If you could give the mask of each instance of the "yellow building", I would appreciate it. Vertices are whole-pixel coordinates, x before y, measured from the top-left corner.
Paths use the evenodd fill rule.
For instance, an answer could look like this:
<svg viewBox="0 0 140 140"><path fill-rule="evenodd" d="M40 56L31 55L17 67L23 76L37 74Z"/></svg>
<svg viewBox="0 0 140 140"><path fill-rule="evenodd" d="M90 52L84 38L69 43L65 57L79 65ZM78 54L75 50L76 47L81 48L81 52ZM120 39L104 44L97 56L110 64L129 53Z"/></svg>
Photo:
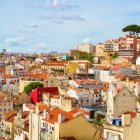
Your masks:
<svg viewBox="0 0 140 140"><path fill-rule="evenodd" d="M90 61L84 60L72 60L74 61L69 61L67 65L67 72L73 74L79 73L81 70L84 71L86 72L84 73L87 73L89 68L91 67L91 65Z"/></svg>
<svg viewBox="0 0 140 140"><path fill-rule="evenodd" d="M69 111L79 108L78 99L71 97L67 96L63 96L61 102L61 109L65 111Z"/></svg>
<svg viewBox="0 0 140 140"><path fill-rule="evenodd" d="M43 115L45 118L42 119L40 124L41 129L40 136L41 136L40 138L41 140L45 140L46 137L51 140L55 140L69 138L73 138L77 140L100 140L101 135L99 129L96 127L92 125L86 120L84 116L79 114L78 112L75 114L70 114L69 112L65 112L59 109L54 109L56 110L48 111L49 112L45 115L47 116ZM48 115L52 114L51 115L51 116Z"/></svg>
<svg viewBox="0 0 140 140"><path fill-rule="evenodd" d="M96 56L99 57L106 57L108 55L105 51L105 47L103 43L101 43L97 45L96 48Z"/></svg>
<svg viewBox="0 0 140 140"><path fill-rule="evenodd" d="M60 124L59 130L60 136L60 138L67 138L71 137L76 139L74 140L100 140L101 136L99 129L92 125L85 119L83 115L78 115L78 116L66 122Z"/></svg>
<svg viewBox="0 0 140 140"><path fill-rule="evenodd" d="M4 138L13 140L14 138L14 118L17 114L17 112L15 111L11 111L7 113L6 112L3 116L2 114L1 121L1 127L2 135Z"/></svg>
<svg viewBox="0 0 140 140"><path fill-rule="evenodd" d="M29 112L28 111L24 111L22 112L18 112L16 117L14 119L14 140L22 140L23 139L24 140L28 140L29 138ZM26 136L26 139L25 138Z"/></svg>

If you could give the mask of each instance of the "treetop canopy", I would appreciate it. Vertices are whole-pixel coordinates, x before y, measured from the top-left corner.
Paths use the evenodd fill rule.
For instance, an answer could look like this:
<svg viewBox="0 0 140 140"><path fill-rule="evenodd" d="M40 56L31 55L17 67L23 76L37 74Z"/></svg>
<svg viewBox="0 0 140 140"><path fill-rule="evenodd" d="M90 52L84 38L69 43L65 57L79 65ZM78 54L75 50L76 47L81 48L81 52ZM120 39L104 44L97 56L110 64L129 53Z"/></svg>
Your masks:
<svg viewBox="0 0 140 140"><path fill-rule="evenodd" d="M140 33L140 26L135 24L131 24L133 25L129 25L122 29L123 32L128 32L133 35L138 34Z"/></svg>

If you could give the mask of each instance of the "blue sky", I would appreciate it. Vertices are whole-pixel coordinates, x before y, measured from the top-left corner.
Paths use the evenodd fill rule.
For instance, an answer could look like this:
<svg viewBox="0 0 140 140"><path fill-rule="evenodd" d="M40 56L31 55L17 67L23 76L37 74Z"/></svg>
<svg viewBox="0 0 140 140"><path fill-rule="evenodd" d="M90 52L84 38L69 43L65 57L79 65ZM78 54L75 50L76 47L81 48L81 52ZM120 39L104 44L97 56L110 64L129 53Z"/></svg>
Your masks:
<svg viewBox="0 0 140 140"><path fill-rule="evenodd" d="M105 40L118 37L123 35L121 29L125 26L129 24L140 24L140 0L0 0L0 48L5 48L9 51L22 52L45 52L54 51L65 52L71 48L76 48L77 45L82 42L87 42L96 44Z"/></svg>

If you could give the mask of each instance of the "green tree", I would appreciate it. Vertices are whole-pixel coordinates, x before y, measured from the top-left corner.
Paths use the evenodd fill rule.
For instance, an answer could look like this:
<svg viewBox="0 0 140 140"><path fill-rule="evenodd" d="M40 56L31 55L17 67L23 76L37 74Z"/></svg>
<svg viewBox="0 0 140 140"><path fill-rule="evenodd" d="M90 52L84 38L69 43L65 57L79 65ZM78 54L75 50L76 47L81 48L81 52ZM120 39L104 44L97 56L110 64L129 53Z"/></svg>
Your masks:
<svg viewBox="0 0 140 140"><path fill-rule="evenodd" d="M112 56L113 60L114 59L118 58L118 53L116 51Z"/></svg>
<svg viewBox="0 0 140 140"><path fill-rule="evenodd" d="M133 35L136 35L140 33L140 26L139 25L131 24L133 25L129 25L122 29L123 32L128 32Z"/></svg>
<svg viewBox="0 0 140 140"><path fill-rule="evenodd" d="M38 87L44 87L44 85L42 83L38 82L33 82L29 83L26 87L25 85L24 92L24 93L29 94L30 94L32 90Z"/></svg>
<svg viewBox="0 0 140 140"><path fill-rule="evenodd" d="M83 52L79 52L78 55L77 53L75 57L80 60L87 60L91 62L93 62L93 57L92 53Z"/></svg>

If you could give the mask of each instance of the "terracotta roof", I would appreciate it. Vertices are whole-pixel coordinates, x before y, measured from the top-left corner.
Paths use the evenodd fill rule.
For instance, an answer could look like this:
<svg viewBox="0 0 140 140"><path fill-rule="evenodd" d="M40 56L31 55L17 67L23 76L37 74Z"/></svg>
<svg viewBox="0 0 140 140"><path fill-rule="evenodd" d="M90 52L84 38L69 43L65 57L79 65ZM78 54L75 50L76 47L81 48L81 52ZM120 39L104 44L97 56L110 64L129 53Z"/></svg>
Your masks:
<svg viewBox="0 0 140 140"><path fill-rule="evenodd" d="M116 76L117 79L121 79L121 80L125 78L126 78L126 74L120 74Z"/></svg>
<svg viewBox="0 0 140 140"><path fill-rule="evenodd" d="M114 66L113 67L112 69L117 71L121 69L122 67L122 66L118 64Z"/></svg>
<svg viewBox="0 0 140 140"><path fill-rule="evenodd" d="M85 115L89 116L90 115L89 111L87 111L83 109L76 109L69 112L70 113L75 114L78 113L82 113L80 114Z"/></svg>
<svg viewBox="0 0 140 140"><path fill-rule="evenodd" d="M23 111L22 113L21 111L22 119L24 119L28 117L30 112L28 111Z"/></svg>
<svg viewBox="0 0 140 140"><path fill-rule="evenodd" d="M27 132L29 132L29 125L25 127L22 129Z"/></svg>
<svg viewBox="0 0 140 140"><path fill-rule="evenodd" d="M26 104L26 108L27 107L30 109L35 109L35 105L33 104Z"/></svg>
<svg viewBox="0 0 140 140"><path fill-rule="evenodd" d="M56 122L58 122L58 115L60 114L64 114L65 116L65 121L69 120L69 119L73 118L72 114L70 113L68 113L64 111L59 108L55 108L57 109L51 110L52 109L48 110L48 112L50 116L50 118L49 119L45 118L47 119L42 119L45 121L49 123L54 124Z"/></svg>
<svg viewBox="0 0 140 140"><path fill-rule="evenodd" d="M53 123L58 122L58 115L61 114L65 115L65 121L63 122L65 122L72 119L73 118L79 115L84 115L89 116L89 112L85 110L81 109L76 109L68 112L64 111L59 108L55 108L55 109L48 108L48 110L47 110L50 117L49 119L45 118L47 119L42 119L45 121L49 123L55 124Z"/></svg>
<svg viewBox="0 0 140 140"><path fill-rule="evenodd" d="M45 110L48 110L50 108L45 104L41 103L37 103L38 107L39 107L39 111L42 112Z"/></svg>
<svg viewBox="0 0 140 140"><path fill-rule="evenodd" d="M64 66L64 63L46 63L48 64L43 64L46 66Z"/></svg>
<svg viewBox="0 0 140 140"><path fill-rule="evenodd" d="M9 74L7 74L3 76L5 77L3 78L13 78L13 75Z"/></svg>
<svg viewBox="0 0 140 140"><path fill-rule="evenodd" d="M1 136L0 140L8 140L6 138L2 137Z"/></svg>
<svg viewBox="0 0 140 140"><path fill-rule="evenodd" d="M27 135L25 134L24 133L25 139L23 140L29 140Z"/></svg>
<svg viewBox="0 0 140 140"><path fill-rule="evenodd" d="M0 67L0 71L5 71L5 67Z"/></svg>
<svg viewBox="0 0 140 140"><path fill-rule="evenodd" d="M96 79L75 79L72 81L74 81L78 84L83 83L100 83L100 80Z"/></svg>
<svg viewBox="0 0 140 140"><path fill-rule="evenodd" d="M14 118L17 114L17 111L10 111L4 114L6 118L6 121L11 122L13 122Z"/></svg>
<svg viewBox="0 0 140 140"><path fill-rule="evenodd" d="M131 111L127 111L124 113L122 114L130 114L132 118L135 118L137 116L137 112Z"/></svg>
<svg viewBox="0 0 140 140"><path fill-rule="evenodd" d="M64 99L67 100L71 100L76 99L76 98L68 96L65 96Z"/></svg>
<svg viewBox="0 0 140 140"><path fill-rule="evenodd" d="M44 94L48 95L53 98L60 98L60 96L58 92L50 93L49 92Z"/></svg>
<svg viewBox="0 0 140 140"><path fill-rule="evenodd" d="M7 102L11 102L12 100L5 97L7 96L0 96L0 102L7 103Z"/></svg>
<svg viewBox="0 0 140 140"><path fill-rule="evenodd" d="M48 74L46 73L35 73L37 74L32 74L32 75L27 78L29 79L39 79L46 80L48 76Z"/></svg>
<svg viewBox="0 0 140 140"><path fill-rule="evenodd" d="M104 70L109 70L111 68L109 66L99 65L101 66L97 66L94 68Z"/></svg>

